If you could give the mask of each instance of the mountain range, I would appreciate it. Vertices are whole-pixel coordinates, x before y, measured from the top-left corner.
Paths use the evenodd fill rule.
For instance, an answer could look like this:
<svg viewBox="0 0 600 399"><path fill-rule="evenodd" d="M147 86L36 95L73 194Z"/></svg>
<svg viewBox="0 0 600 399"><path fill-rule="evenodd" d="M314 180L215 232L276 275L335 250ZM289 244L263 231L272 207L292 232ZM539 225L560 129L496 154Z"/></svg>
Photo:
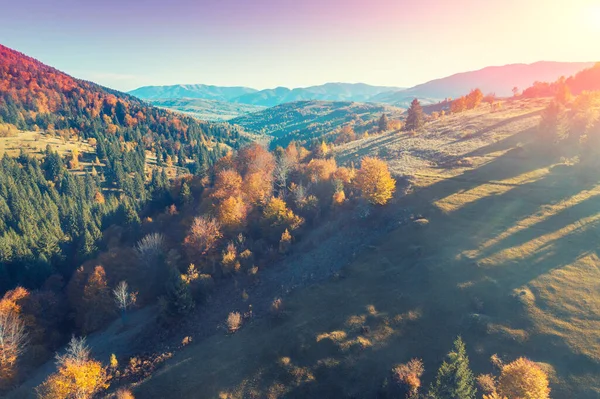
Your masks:
<svg viewBox="0 0 600 399"><path fill-rule="evenodd" d="M488 67L475 71L465 72L434 80L409 88L374 86L361 83L331 83L303 88L278 87L273 89L257 90L246 87L226 87L199 85L145 86L128 93L146 100L192 98L197 98L268 107L290 102L310 100L333 101L347 101L385 103L405 108L414 98L418 98L424 103L434 103L449 97L453 98L466 94L472 89L479 88L485 93L494 93L499 96L510 96L514 87L521 89L531 86L535 81L555 81L562 76L570 76L586 68L593 66L593 62L549 62L543 61L531 64L516 64Z"/></svg>

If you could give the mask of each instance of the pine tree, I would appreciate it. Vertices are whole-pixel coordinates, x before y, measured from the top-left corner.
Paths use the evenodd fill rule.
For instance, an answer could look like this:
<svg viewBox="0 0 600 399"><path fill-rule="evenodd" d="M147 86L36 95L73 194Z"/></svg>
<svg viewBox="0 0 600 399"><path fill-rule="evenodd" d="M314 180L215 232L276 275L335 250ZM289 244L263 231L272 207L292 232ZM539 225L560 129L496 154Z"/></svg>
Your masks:
<svg viewBox="0 0 600 399"><path fill-rule="evenodd" d="M429 399L475 399L477 391L475 385L473 374L469 367L469 362L464 343L459 336L454 343L454 350L448 353L447 358L442 364L438 372L435 382L430 388Z"/></svg>
<svg viewBox="0 0 600 399"><path fill-rule="evenodd" d="M180 203L181 205L185 205L190 203L194 200L193 199L189 185L184 181L181 186L179 197Z"/></svg>
<svg viewBox="0 0 600 399"><path fill-rule="evenodd" d="M193 310L195 305L191 293L189 286L184 280L178 270L174 266L170 270L169 278L166 284L166 289L164 315L169 318L178 318L187 315Z"/></svg>
<svg viewBox="0 0 600 399"><path fill-rule="evenodd" d="M419 101L415 98L412 102L407 112L407 117L405 127L406 130L411 131L417 131L421 130L424 124L424 113Z"/></svg>
<svg viewBox="0 0 600 399"><path fill-rule="evenodd" d="M543 139L547 140L547 144L561 140L567 137L569 132L568 120L564 105L554 101L542 112L542 117L539 128L539 132Z"/></svg>
<svg viewBox="0 0 600 399"><path fill-rule="evenodd" d="M378 124L378 128L379 132L384 132L388 130L389 130L389 121L385 113L383 113L379 120Z"/></svg>

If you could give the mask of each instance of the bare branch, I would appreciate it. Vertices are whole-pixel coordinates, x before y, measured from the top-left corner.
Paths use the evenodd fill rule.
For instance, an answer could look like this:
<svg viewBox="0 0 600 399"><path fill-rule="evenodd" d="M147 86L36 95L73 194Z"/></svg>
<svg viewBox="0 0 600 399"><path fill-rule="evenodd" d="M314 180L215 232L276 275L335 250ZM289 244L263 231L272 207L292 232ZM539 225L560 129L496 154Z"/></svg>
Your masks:
<svg viewBox="0 0 600 399"><path fill-rule="evenodd" d="M118 308L123 311L127 311L130 307L134 305L136 300L136 296L135 293L130 292L127 282L121 281L113 291L114 298Z"/></svg>

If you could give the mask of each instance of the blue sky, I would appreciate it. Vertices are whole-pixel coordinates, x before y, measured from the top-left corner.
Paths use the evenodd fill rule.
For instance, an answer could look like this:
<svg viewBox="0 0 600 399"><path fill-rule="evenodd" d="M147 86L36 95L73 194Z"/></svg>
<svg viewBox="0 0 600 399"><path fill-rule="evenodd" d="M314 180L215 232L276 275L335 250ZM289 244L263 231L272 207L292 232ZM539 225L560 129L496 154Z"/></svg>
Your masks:
<svg viewBox="0 0 600 399"><path fill-rule="evenodd" d="M357 1L353 0L256 0L175 0L169 1L105 0L100 2L75 0L20 0L3 5L0 17L0 43L23 52L72 75L122 90L130 90L143 85L191 83L251 86L259 89L279 86L300 87L333 81L360 82L382 85L411 86L435 78L492 65L545 60L562 61L600 61L600 7L595 0L548 1L540 0L491 2L475 0L424 0L420 1L390 0Z"/></svg>

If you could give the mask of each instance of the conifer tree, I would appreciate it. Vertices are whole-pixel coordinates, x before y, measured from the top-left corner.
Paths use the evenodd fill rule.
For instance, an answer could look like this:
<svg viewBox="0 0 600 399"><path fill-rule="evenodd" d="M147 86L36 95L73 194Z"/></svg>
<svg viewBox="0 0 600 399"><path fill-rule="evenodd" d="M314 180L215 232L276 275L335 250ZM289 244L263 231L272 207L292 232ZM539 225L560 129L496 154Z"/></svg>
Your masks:
<svg viewBox="0 0 600 399"><path fill-rule="evenodd" d="M424 113L419 101L415 98L412 102L410 107L407 112L407 117L405 127L406 130L411 131L417 131L423 128L424 122Z"/></svg>
<svg viewBox="0 0 600 399"><path fill-rule="evenodd" d="M193 199L189 185L184 181L181 186L179 197L179 200L181 205L185 205L190 203L194 200Z"/></svg>
<svg viewBox="0 0 600 399"><path fill-rule="evenodd" d="M193 310L195 305L191 293L189 286L184 280L179 272L176 268L172 267L170 270L169 278L166 284L166 288L165 301L163 311L165 316L169 318L178 318L187 315Z"/></svg>
<svg viewBox="0 0 600 399"><path fill-rule="evenodd" d="M388 130L389 130L389 121L385 113L383 113L379 120L378 125L378 131L380 132L384 132Z"/></svg>
<svg viewBox="0 0 600 399"><path fill-rule="evenodd" d="M447 358L442 364L439 370L435 381L430 388L429 399L475 399L477 391L473 375L469 367L469 362L464 343L459 336L454 343L454 350L448 353Z"/></svg>

